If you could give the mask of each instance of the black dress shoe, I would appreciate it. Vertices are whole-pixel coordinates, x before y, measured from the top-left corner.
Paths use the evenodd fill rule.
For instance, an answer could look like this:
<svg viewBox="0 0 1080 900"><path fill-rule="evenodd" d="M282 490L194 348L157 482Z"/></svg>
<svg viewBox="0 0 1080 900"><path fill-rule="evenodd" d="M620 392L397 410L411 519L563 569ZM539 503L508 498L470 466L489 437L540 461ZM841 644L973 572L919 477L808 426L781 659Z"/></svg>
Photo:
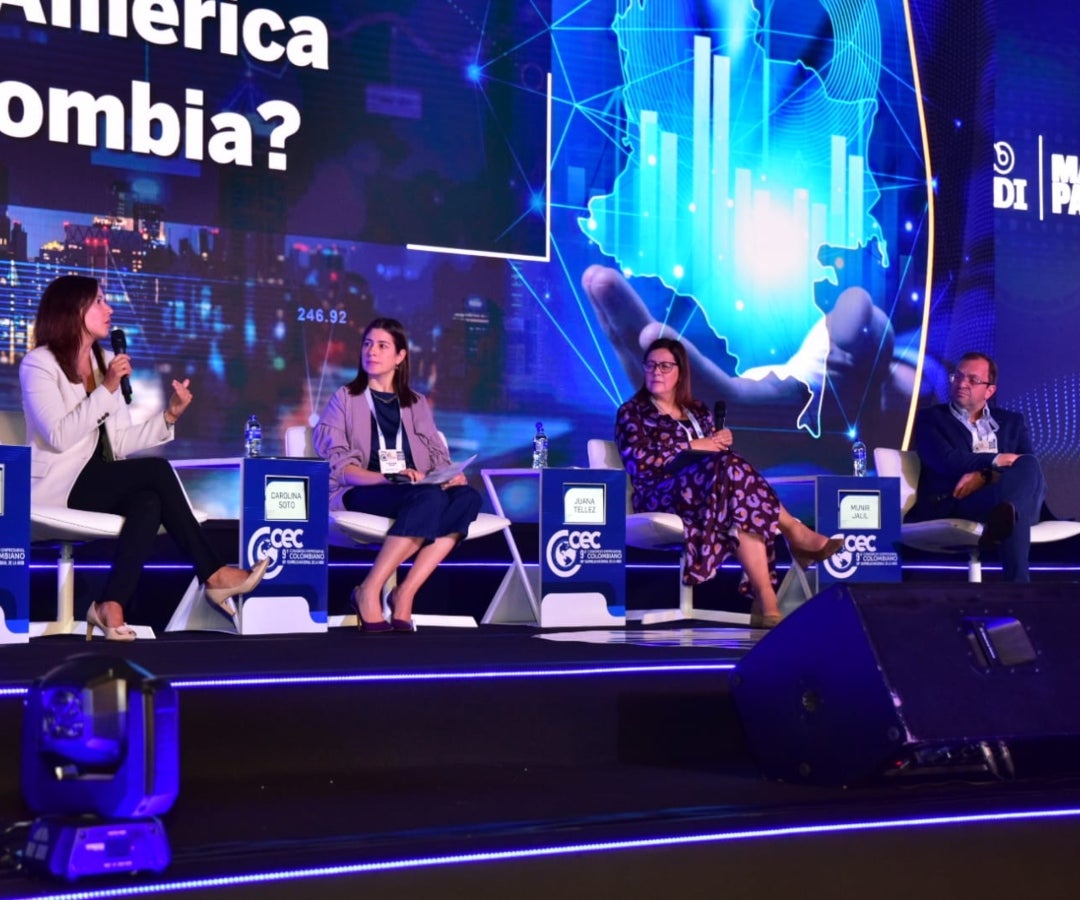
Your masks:
<svg viewBox="0 0 1080 900"><path fill-rule="evenodd" d="M979 546L983 548L996 545L1011 536L1016 523L1017 515L1015 508L1011 503L1003 502L994 507L990 512L979 540Z"/></svg>

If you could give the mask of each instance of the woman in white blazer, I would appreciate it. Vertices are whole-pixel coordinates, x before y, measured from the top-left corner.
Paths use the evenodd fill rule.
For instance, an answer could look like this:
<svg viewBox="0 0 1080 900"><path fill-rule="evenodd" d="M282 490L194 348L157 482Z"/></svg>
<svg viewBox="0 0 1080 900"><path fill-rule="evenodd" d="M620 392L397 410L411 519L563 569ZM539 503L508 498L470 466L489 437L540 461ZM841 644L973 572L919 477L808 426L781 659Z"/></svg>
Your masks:
<svg viewBox="0 0 1080 900"><path fill-rule="evenodd" d="M196 521L171 464L159 457L128 458L129 454L172 441L175 423L192 401L188 379L172 382L173 391L163 412L138 425L133 425L120 386L133 370L128 355L106 353L97 343L109 336L112 312L95 278L67 274L52 281L42 295L35 323L35 347L19 364L22 402L31 454L31 496L34 506L52 505L122 515L125 521L118 538L113 564L100 599L90 605L87 615L87 640L98 627L108 640L132 641L136 633L125 624L125 607L131 599L159 528L163 526L193 562L199 578L206 584L206 599L234 615L231 597L253 591L265 571L267 559L250 571L222 565Z"/></svg>

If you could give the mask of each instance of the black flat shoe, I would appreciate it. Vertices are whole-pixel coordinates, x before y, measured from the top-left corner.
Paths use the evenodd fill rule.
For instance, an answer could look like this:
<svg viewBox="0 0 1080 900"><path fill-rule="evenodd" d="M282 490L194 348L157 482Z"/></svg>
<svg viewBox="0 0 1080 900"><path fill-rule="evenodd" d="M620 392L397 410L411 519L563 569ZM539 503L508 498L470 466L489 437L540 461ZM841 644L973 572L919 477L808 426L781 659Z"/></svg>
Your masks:
<svg viewBox="0 0 1080 900"><path fill-rule="evenodd" d="M981 548L995 546L1012 535L1016 522L1017 514L1014 506L1008 502L1004 502L993 507L988 516L978 543Z"/></svg>

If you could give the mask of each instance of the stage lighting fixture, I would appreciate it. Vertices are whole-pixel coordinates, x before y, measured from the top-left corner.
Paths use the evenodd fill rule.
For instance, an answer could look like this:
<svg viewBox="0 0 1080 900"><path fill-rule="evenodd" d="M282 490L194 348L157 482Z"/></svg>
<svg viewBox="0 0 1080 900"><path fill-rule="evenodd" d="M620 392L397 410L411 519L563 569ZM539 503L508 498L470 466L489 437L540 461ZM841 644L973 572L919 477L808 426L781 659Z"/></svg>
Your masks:
<svg viewBox="0 0 1080 900"><path fill-rule="evenodd" d="M177 796L179 773L177 693L170 684L129 661L109 656L88 654L72 657L34 682L25 698L22 746L22 788L25 801L38 818L32 823L24 858L28 869L72 879L95 874L165 869L171 857L163 824L156 817L168 811Z"/></svg>

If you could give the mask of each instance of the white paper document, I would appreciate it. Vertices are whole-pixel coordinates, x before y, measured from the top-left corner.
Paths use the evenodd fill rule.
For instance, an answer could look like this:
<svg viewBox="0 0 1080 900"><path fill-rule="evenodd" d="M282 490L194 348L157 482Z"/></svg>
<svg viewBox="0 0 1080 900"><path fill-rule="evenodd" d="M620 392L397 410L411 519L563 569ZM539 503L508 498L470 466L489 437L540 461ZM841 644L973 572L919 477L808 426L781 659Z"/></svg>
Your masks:
<svg viewBox="0 0 1080 900"><path fill-rule="evenodd" d="M477 459L478 454L474 454L460 463L453 463L448 466L434 470L422 479L413 484L441 484L453 478L464 471L469 465Z"/></svg>

